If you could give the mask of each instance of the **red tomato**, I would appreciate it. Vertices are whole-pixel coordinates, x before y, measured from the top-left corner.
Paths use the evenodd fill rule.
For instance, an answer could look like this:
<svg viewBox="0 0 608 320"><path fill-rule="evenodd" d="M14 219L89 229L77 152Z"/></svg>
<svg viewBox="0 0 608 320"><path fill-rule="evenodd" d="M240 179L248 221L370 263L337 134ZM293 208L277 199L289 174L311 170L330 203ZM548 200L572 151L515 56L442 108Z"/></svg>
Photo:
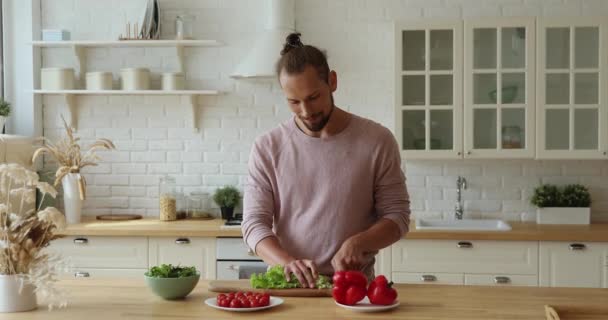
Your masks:
<svg viewBox="0 0 608 320"><path fill-rule="evenodd" d="M230 308L241 308L241 305L239 300L237 299L235 299L230 302Z"/></svg>
<svg viewBox="0 0 608 320"><path fill-rule="evenodd" d="M250 305L251 308L254 308L261 307L261 305L259 301L254 299L255 300L251 300Z"/></svg>
<svg viewBox="0 0 608 320"><path fill-rule="evenodd" d="M251 304L249 300L245 299L241 299L243 300L240 300L241 307L244 308L250 308Z"/></svg>
<svg viewBox="0 0 608 320"><path fill-rule="evenodd" d="M263 296L263 297L259 299L259 302L261 306L268 306L270 302L269 297Z"/></svg>
<svg viewBox="0 0 608 320"><path fill-rule="evenodd" d="M230 300L226 299L223 299L218 301L218 305L221 307L228 308L230 307Z"/></svg>

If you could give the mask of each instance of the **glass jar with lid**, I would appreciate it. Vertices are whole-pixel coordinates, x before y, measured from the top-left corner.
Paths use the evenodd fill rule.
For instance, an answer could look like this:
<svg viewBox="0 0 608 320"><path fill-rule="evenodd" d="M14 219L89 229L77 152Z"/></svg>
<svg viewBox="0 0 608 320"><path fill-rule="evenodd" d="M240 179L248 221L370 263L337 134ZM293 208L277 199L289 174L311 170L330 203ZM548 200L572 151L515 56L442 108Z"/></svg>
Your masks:
<svg viewBox="0 0 608 320"><path fill-rule="evenodd" d="M171 221L176 220L177 216L177 193L176 182L175 178L168 176L164 176L160 178L159 189L159 194L160 220L165 221Z"/></svg>
<svg viewBox="0 0 608 320"><path fill-rule="evenodd" d="M198 191L194 191L189 194L188 200L188 217L195 219L212 219L213 215L209 211L209 194L206 192Z"/></svg>
<svg viewBox="0 0 608 320"><path fill-rule="evenodd" d="M178 14L175 21L176 39L179 40L183 40L192 39L193 31L193 16L188 14Z"/></svg>

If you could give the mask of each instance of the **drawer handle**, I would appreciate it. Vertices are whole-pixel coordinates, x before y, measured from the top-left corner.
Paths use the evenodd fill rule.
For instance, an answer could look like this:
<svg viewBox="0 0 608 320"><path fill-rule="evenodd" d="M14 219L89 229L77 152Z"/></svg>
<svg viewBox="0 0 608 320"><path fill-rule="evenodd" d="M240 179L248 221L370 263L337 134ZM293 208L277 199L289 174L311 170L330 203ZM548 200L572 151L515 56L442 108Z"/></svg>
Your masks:
<svg viewBox="0 0 608 320"><path fill-rule="evenodd" d="M190 244L190 239L186 238L179 238L175 240L175 243L179 245L188 244Z"/></svg>
<svg viewBox="0 0 608 320"><path fill-rule="evenodd" d="M90 277L90 274L87 272L77 271L79 272L75 272L74 276L77 277Z"/></svg>
<svg viewBox="0 0 608 320"><path fill-rule="evenodd" d="M457 243L458 248L472 248L473 246L474 245L470 242L464 241L462 241Z"/></svg>
<svg viewBox="0 0 608 320"><path fill-rule="evenodd" d="M436 276L432 275L422 275L421 278L422 281L427 282L433 282L437 280Z"/></svg>
<svg viewBox="0 0 608 320"><path fill-rule="evenodd" d="M507 284L511 282L511 279L509 277L503 276L497 276L495 277L494 278L494 282L497 284Z"/></svg>
<svg viewBox="0 0 608 320"><path fill-rule="evenodd" d="M230 265L226 267L227 270L236 271L234 272L239 272L239 268L241 268L237 265Z"/></svg>
<svg viewBox="0 0 608 320"><path fill-rule="evenodd" d="M72 241L76 244L86 244L88 243L88 239L86 238L82 238L78 237L80 238L76 238Z"/></svg>
<svg viewBox="0 0 608 320"><path fill-rule="evenodd" d="M574 244L570 244L569 247L570 250L584 250L586 249L586 245L584 244L576 243L572 243Z"/></svg>

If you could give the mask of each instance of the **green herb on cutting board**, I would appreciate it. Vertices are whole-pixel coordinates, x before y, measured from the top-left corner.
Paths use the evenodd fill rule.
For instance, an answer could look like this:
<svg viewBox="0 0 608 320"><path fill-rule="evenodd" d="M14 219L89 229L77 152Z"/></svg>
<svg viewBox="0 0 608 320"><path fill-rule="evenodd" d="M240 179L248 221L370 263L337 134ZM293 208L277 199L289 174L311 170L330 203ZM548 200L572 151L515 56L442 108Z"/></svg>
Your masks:
<svg viewBox="0 0 608 320"><path fill-rule="evenodd" d="M149 277L160 278L181 278L193 276L198 274L197 273L195 266L189 267L174 266L170 264L161 264L163 265L151 267L149 271L144 274Z"/></svg>
<svg viewBox="0 0 608 320"><path fill-rule="evenodd" d="M276 265L268 269L267 273L253 274L250 279L252 288L261 289L279 289L300 288L303 286L292 272L292 274L289 281L286 280L284 273L284 267L281 265ZM315 283L315 287L319 289L327 289L332 287L329 277L320 274Z"/></svg>

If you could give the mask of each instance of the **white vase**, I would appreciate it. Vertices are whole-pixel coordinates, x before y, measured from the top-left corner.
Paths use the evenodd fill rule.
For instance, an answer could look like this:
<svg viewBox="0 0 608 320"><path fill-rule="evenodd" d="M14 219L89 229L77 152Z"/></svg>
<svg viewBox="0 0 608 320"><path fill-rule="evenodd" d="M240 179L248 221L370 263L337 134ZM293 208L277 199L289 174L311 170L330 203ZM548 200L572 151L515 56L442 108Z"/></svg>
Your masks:
<svg viewBox="0 0 608 320"><path fill-rule="evenodd" d="M0 275L0 312L4 313L29 311L37 308L37 304L36 295L34 291L34 286L30 283L24 280L22 276L18 275Z"/></svg>
<svg viewBox="0 0 608 320"><path fill-rule="evenodd" d="M537 224L590 224L590 207L546 207L542 208L537 208Z"/></svg>
<svg viewBox="0 0 608 320"><path fill-rule="evenodd" d="M79 178L80 180L80 173L70 173L65 176L62 179L64 206L65 215L67 224L73 224L80 223L81 219L81 214L83 201L80 197L80 193L78 183Z"/></svg>
<svg viewBox="0 0 608 320"><path fill-rule="evenodd" d="M0 134L1 134L5 124L6 124L8 117L4 116L0 116Z"/></svg>

